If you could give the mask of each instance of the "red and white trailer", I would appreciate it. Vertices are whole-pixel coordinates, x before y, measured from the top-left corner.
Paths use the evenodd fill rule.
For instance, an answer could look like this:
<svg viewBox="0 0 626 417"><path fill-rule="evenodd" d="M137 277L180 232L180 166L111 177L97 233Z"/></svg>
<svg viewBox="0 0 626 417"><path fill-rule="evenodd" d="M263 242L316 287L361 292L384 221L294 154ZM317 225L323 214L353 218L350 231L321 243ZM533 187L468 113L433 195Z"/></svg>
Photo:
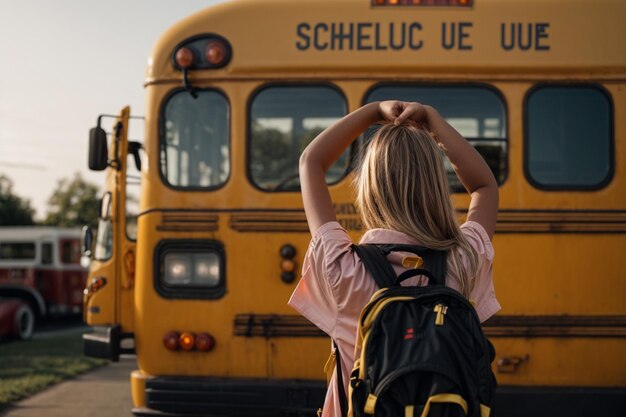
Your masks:
<svg viewBox="0 0 626 417"><path fill-rule="evenodd" d="M11 336L25 339L31 336L36 320L48 316L57 316L82 312L82 293L86 277L86 269L80 265L81 250L80 229L48 227L24 227L0 227L0 336Z"/></svg>

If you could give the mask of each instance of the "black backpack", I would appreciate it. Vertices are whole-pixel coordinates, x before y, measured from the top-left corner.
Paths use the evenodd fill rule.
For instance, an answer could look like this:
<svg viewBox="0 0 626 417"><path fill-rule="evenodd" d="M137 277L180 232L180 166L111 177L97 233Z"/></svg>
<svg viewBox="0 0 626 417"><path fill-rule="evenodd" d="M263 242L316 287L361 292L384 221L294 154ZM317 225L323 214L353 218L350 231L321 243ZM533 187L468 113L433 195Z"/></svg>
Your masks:
<svg viewBox="0 0 626 417"><path fill-rule="evenodd" d="M348 404L341 377L340 360L336 360L342 416L444 417L461 416L490 417L496 382L491 366L495 353L493 347L484 335L475 309L467 299L457 291L445 286L447 252L409 245L353 245L352 249L356 252L380 288L362 311L358 324L357 347L362 351L351 373ZM415 257L405 258L402 264L414 263L412 268L397 276L386 256L393 251L413 253ZM402 281L416 275L427 276L430 283L426 286L399 286Z"/></svg>

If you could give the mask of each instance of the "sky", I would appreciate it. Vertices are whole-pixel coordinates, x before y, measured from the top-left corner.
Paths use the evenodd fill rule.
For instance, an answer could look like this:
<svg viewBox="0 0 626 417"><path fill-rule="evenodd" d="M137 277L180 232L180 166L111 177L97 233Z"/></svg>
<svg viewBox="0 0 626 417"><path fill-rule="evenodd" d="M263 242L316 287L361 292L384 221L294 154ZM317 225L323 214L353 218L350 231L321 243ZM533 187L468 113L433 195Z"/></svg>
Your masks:
<svg viewBox="0 0 626 417"><path fill-rule="evenodd" d="M104 181L104 173L88 171L87 164L88 130L96 124L97 116L102 113L117 114L123 106L130 105L132 114L143 115L144 107L143 83L147 60L152 47L160 35L175 22L201 9L228 0L106 0L0 0L0 172L14 180L14 193L29 200L36 211L36 218L41 219L45 216L47 201L61 178L73 177L78 171L88 180L101 186Z"/></svg>

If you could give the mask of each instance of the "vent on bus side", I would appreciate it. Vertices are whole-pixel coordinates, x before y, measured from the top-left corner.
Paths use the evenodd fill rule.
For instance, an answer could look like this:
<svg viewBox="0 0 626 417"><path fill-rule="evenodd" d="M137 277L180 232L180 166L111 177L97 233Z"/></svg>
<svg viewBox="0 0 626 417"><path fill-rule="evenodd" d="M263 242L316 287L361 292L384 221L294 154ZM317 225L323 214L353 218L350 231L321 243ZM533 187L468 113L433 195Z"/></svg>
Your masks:
<svg viewBox="0 0 626 417"><path fill-rule="evenodd" d="M207 213L181 212L162 213L162 223L156 227L158 231L191 232L210 232L218 230L218 215Z"/></svg>
<svg viewBox="0 0 626 417"><path fill-rule="evenodd" d="M253 337L263 337L267 338L274 337L325 337L326 334L302 316L296 315L268 315L246 314L240 314L235 317L234 324L234 335L238 336Z"/></svg>
<svg viewBox="0 0 626 417"><path fill-rule="evenodd" d="M296 211L269 211L249 212L235 213L231 215L230 222L230 227L234 230L240 232L308 232L308 227L303 209Z"/></svg>

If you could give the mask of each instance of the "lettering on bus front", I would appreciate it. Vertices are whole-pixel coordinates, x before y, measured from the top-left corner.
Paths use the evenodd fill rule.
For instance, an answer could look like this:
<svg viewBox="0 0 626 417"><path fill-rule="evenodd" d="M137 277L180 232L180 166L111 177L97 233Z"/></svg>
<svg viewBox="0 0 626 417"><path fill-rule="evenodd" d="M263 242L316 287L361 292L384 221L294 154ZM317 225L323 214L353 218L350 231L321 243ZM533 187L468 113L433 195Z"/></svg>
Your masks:
<svg viewBox="0 0 626 417"><path fill-rule="evenodd" d="M302 22L297 25L295 47L300 51L316 50L321 51L391 51L410 50L418 51L423 48L426 42L423 35L423 26L419 21L407 22L386 23L374 22L320 22L314 23ZM550 45L549 22L503 22L497 26L499 30L499 36L488 37L496 42L499 38L499 48L504 51L550 51ZM440 46L443 50L452 51L471 51L474 47L472 40L472 32L475 26L473 22L463 21L455 22L442 22L440 26Z"/></svg>

